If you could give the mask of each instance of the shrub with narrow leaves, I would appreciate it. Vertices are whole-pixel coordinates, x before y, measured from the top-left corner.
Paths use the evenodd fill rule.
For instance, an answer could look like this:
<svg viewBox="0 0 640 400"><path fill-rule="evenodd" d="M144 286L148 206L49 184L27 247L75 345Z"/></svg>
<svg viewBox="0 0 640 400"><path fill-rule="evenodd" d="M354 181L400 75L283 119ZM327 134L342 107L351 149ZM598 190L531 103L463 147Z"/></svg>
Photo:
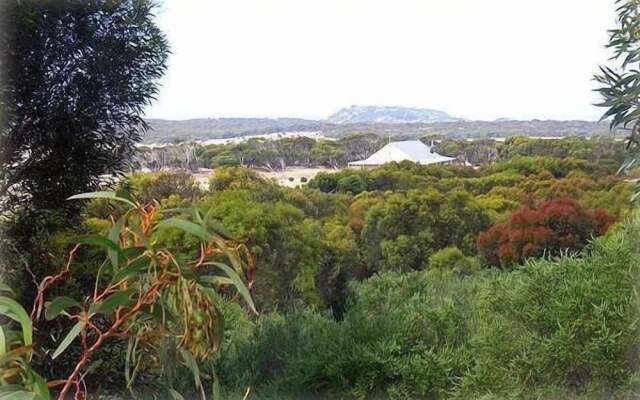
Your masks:
<svg viewBox="0 0 640 400"><path fill-rule="evenodd" d="M0 399L25 399L48 400L50 396L46 380L30 367L30 363L34 353L33 344L33 329L32 322L28 314L20 304L10 297L14 292L5 284L0 281L0 319L7 318L11 323L0 325ZM19 330L14 329L14 326L19 326Z"/></svg>
<svg viewBox="0 0 640 400"><path fill-rule="evenodd" d="M45 278L40 284L31 317L36 322L43 317L47 319L67 318L74 324L52 354L54 359L72 346L79 349L79 356L71 374L65 378L50 382L50 386L60 387L59 399L66 399L68 394L75 392L77 398L83 398L83 377L93 361L92 357L108 341L120 339L128 342L125 363L125 376L130 389L141 368L147 365L163 371L167 394L175 394L172 379L177 366L182 365L192 371L196 389L205 397L199 365L212 361L219 349L223 333L223 318L218 305L225 293L232 293L232 287L250 309L256 313L245 279L249 280L251 287L252 259L246 248L234 242L216 222L196 209L172 210L185 217L171 217L160 213L157 201L143 205L125 192L94 192L75 196L71 199L86 199L99 198L122 203L127 207L125 213L113 222L106 236L83 236L76 239L65 267L56 274ZM102 248L107 254L99 268L91 292L82 298L60 297L45 302L46 295L52 287L69 276L77 253L87 246ZM199 250L193 260L177 253L156 239L157 231L176 230L196 238ZM213 389L218 390L214 375Z"/></svg>

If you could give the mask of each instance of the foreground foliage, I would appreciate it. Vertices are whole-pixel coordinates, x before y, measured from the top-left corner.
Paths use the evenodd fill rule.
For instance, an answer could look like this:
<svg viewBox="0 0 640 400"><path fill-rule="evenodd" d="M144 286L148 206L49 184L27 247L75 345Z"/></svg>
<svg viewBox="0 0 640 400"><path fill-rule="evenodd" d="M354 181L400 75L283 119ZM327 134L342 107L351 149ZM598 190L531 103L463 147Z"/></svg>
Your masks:
<svg viewBox="0 0 640 400"><path fill-rule="evenodd" d="M14 292L5 284L0 281L0 317L8 318L19 326L18 330L11 329L6 325L0 325L0 398L48 400L50 395L46 380L31 367L31 361L34 353L33 344L33 328L31 320L25 309L18 303L10 297Z"/></svg>
<svg viewBox="0 0 640 400"><path fill-rule="evenodd" d="M638 101L640 94L640 71L637 67L640 63L640 9L637 0L616 0L617 10L617 26L609 31L610 39L607 46L613 53L610 66L601 66L599 73L593 78L601 85L597 90L602 98L602 102L597 105L607 109L601 119L609 119L611 129L621 128L628 131L627 142L628 153L627 159L621 166L620 171L628 171L638 166L640 159L640 105ZM640 196L640 185L636 184L634 200Z"/></svg>
<svg viewBox="0 0 640 400"><path fill-rule="evenodd" d="M74 323L53 352L52 359L57 358L73 344L79 347L80 352L67 378L49 382L50 387L61 386L58 399L64 399L73 389L76 398L84 398L84 376L99 349L111 339L129 340L124 368L127 384L130 389L140 369L160 368L167 392L173 392L172 371L176 370L176 363L182 364L193 372L196 387L205 399L204 389L198 365L210 362L218 351L224 330L223 316L220 311L221 293L233 286L252 311L256 312L251 296L241 277L252 273L252 259L244 246L235 244L218 227L212 228L213 220L194 209L182 211L190 213L194 222L181 218L158 218L158 203L141 204L124 192L97 192L75 196L71 199L101 198L125 204L123 214L113 222L104 236L91 235L77 238L65 267L55 275L49 276L41 282L30 319L17 318L25 330L30 327L31 319L37 323L42 317L51 320L63 316ZM74 299L68 296L60 296L45 304L45 297L52 288L71 274L76 254L82 246L97 246L106 250L106 257L97 270L92 287L83 297ZM155 232L165 230L179 230L195 237L199 248L196 258L189 259L165 246L154 237ZM10 316L26 317L26 313L10 309ZM24 346L31 346L30 334L25 333ZM214 373L213 388L218 388ZM28 383L30 374L21 379Z"/></svg>
<svg viewBox="0 0 640 400"><path fill-rule="evenodd" d="M50 239L60 232L80 226L82 203L65 201L72 194L95 190L107 180L130 169L132 156L147 126L141 114L157 93L159 79L166 68L168 45L154 18L154 2L145 0L63 0L49 1L27 0L2 0L0 6L0 145L0 274L14 278L11 283L16 292L16 299L28 309L37 292L36 284L60 267L66 248L61 242L51 243ZM53 329L52 336L61 328L58 323L43 330ZM33 359L38 363L42 358L36 353ZM34 336L44 336L39 330Z"/></svg>
<svg viewBox="0 0 640 400"><path fill-rule="evenodd" d="M593 242L582 254L530 262L514 271L488 271L467 278L437 270L408 273L385 273L353 285L342 321L337 321L327 314L303 310L285 314L277 312L262 315L252 322L231 309L227 311L238 319L223 346L222 356L217 365L226 372L222 378L224 387L237 394L243 385L256 385L257 398L294 398L318 396L322 398L603 398L617 395L632 398L640 393L636 378L640 348L638 280L640 269L640 218L636 216L606 236Z"/></svg>

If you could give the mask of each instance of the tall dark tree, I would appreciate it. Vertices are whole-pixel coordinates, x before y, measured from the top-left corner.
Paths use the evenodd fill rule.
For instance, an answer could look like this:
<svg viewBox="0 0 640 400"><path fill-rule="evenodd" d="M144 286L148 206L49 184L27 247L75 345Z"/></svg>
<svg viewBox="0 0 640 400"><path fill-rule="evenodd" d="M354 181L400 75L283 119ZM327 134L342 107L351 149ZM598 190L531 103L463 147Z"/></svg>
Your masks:
<svg viewBox="0 0 640 400"><path fill-rule="evenodd" d="M96 188L102 174L116 174L125 170L135 147L147 127L141 116L143 109L154 97L158 89L157 81L166 69L168 43L153 19L154 4L147 0L3 0L0 4L1 27L0 32L0 192L4 211L15 209L38 210L63 209L69 206L65 199L71 195Z"/></svg>

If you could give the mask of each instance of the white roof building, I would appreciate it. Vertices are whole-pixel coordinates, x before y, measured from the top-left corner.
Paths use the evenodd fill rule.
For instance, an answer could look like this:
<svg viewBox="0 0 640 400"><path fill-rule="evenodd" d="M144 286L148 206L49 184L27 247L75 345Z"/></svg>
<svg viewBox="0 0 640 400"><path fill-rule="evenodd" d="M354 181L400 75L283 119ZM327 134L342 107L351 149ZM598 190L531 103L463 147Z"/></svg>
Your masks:
<svg viewBox="0 0 640 400"><path fill-rule="evenodd" d="M457 160L455 158L443 156L433 151L432 146L426 145L418 140L412 140L410 141L405 141L391 142L365 160L356 161L347 163L350 166L378 166L390 162L411 161L422 165L451 163Z"/></svg>

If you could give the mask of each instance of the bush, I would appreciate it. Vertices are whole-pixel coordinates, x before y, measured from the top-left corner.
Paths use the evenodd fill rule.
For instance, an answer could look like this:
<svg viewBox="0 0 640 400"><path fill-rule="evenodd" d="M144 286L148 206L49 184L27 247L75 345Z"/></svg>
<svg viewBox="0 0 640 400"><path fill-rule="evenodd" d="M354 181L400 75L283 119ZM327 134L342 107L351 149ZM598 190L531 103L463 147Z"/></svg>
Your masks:
<svg viewBox="0 0 640 400"><path fill-rule="evenodd" d="M133 174L125 185L130 187L132 191L141 202L145 204L154 200L160 201L173 195L177 195L183 198L192 199L200 196L202 192L198 184L190 174L185 172L155 172L153 173L139 173Z"/></svg>
<svg viewBox="0 0 640 400"><path fill-rule="evenodd" d="M603 235L615 220L615 216L602 209L584 210L575 200L568 198L561 198L544 202L533 208L525 206L512 214L508 222L494 225L485 232L481 233L478 238L478 247L485 261L490 265L501 267L507 267L521 262L528 257L539 257L544 254L551 255L557 255L564 251L578 251L584 247L592 237Z"/></svg>
<svg viewBox="0 0 640 400"><path fill-rule="evenodd" d="M253 170L243 167L226 167L216 169L209 180L209 188L210 192L220 192L232 189L240 189L250 191L253 198L257 201L272 201L281 199L283 197L281 187L276 184L273 180L263 178L260 174Z"/></svg>
<svg viewBox="0 0 640 400"><path fill-rule="evenodd" d="M226 166L239 166L241 163L237 156L230 152L226 151L219 154L213 158L210 164L210 168L216 168Z"/></svg>
<svg viewBox="0 0 640 400"><path fill-rule="evenodd" d="M265 394L290 395L297 398L314 394L336 397L367 397L383 395L398 398L444 396L471 363L465 344L470 318L465 314L469 309L473 285L471 281L461 281L444 274L415 273L399 275L390 273L377 276L364 283L352 285L352 296L343 321L337 322L328 315L307 311L298 311L285 315L274 313L259 317L254 326L251 339L239 344L240 350L232 354L223 351L219 366L227 375L221 379L228 388L257 385L256 392ZM230 341L237 347L239 341Z"/></svg>
<svg viewBox="0 0 640 400"><path fill-rule="evenodd" d="M429 269L444 270L450 270L459 275L469 275L479 270L480 264L477 258L465 256L463 252L453 245L433 253L429 259Z"/></svg>
<svg viewBox="0 0 640 400"><path fill-rule="evenodd" d="M350 175L339 179L337 182L337 190L343 192L350 192L356 194L363 192L367 189L366 181L361 176L357 175Z"/></svg>
<svg viewBox="0 0 640 400"><path fill-rule="evenodd" d="M309 187L318 189L323 192L327 193L335 191L337 188L338 183L336 175L338 174L321 172L316 175L315 178L310 181Z"/></svg>
<svg viewBox="0 0 640 400"><path fill-rule="evenodd" d="M426 267L429 257L433 252L449 246L457 246L469 255L475 251L475 236L489 225L488 216L473 197L467 192L460 190L454 190L444 193L431 189L422 191L414 190L385 194L382 200L371 206L365 214L365 222L360 235L363 252L370 271L396 271L419 270Z"/></svg>
<svg viewBox="0 0 640 400"><path fill-rule="evenodd" d="M532 262L514 272L500 273L486 283L479 294L476 317L479 326L473 341L474 367L464 378L459 389L462 398L473 397L491 393L506 393L517 388L535 389L543 385L549 385L580 393L590 390L600 391L608 397L637 371L640 341L638 303L638 280L640 269L638 246L640 239L640 220L636 216L633 221L622 226L620 230L596 241L580 256L565 255L557 259Z"/></svg>
<svg viewBox="0 0 640 400"><path fill-rule="evenodd" d="M379 267L380 271L385 271L406 272L423 269L426 265L426 261L433 250L434 244L433 235L428 231L420 232L414 236L410 236L402 234L393 239L386 239L380 242L382 261Z"/></svg>

